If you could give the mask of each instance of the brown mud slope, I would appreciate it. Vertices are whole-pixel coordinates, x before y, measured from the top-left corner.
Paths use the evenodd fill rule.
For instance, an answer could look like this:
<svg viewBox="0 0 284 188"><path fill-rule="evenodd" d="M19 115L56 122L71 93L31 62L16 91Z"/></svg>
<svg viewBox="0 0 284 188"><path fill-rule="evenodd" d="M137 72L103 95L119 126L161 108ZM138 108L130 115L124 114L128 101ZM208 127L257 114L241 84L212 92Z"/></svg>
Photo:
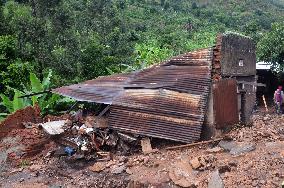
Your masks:
<svg viewBox="0 0 284 188"><path fill-rule="evenodd" d="M9 160L1 160L3 168L0 172L0 187L7 187L107 187L127 187L131 188L150 187L207 187L211 188L222 187L279 187L284 179L284 116L259 114L253 116L253 126L249 127L239 127L227 134L232 140L224 140L204 145L200 145L177 150L166 150L167 144L156 143L152 139L152 145L156 150L147 154L141 152L128 156L114 154L110 159L101 161L87 161L65 156L58 157L55 153L52 156L49 151L57 150L58 146L54 144L50 141L48 147L42 147L42 152L31 158L22 158L18 166L8 166ZM7 140L10 136L8 134L4 141L0 142L2 146L6 146L6 153L10 152L12 143L18 143L17 140ZM36 137L34 130L41 134L41 130L30 128L24 131L31 132L30 137ZM29 140L27 137L22 140ZM158 148L154 146L159 144ZM157 142L164 142L160 140Z"/></svg>
<svg viewBox="0 0 284 188"><path fill-rule="evenodd" d="M40 109L38 106L32 107L33 106L28 106L27 108L21 109L10 115L2 122L0 122L0 140L5 137L8 133L15 129L23 129L24 127L23 123L38 123L42 121L40 115Z"/></svg>

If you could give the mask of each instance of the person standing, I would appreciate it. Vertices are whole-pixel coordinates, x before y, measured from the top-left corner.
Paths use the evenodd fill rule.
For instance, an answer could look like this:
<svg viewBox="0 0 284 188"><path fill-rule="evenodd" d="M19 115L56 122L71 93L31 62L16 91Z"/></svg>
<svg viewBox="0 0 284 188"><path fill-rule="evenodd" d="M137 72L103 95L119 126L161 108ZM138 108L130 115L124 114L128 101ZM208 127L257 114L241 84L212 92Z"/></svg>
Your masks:
<svg viewBox="0 0 284 188"><path fill-rule="evenodd" d="M282 114L282 109L283 97L284 95L282 90L282 86L278 86L278 89L275 91L274 96L274 101L276 105L276 110L277 114Z"/></svg>

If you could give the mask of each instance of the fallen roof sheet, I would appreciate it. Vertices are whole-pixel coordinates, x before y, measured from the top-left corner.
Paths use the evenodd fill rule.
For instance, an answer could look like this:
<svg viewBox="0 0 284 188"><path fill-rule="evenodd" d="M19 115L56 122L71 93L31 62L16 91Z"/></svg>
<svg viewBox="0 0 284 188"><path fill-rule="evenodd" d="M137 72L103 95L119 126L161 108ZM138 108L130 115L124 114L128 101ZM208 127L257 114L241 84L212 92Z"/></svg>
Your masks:
<svg viewBox="0 0 284 188"><path fill-rule="evenodd" d="M100 103L111 104L109 120L109 126L116 129L139 134L156 137L185 142L191 142L199 139L207 105L208 94L210 89L211 77L212 48L207 48L177 56L167 61L144 70L127 74L119 74L102 77L79 84L62 87L52 91L63 95L71 97L80 101L87 101Z"/></svg>

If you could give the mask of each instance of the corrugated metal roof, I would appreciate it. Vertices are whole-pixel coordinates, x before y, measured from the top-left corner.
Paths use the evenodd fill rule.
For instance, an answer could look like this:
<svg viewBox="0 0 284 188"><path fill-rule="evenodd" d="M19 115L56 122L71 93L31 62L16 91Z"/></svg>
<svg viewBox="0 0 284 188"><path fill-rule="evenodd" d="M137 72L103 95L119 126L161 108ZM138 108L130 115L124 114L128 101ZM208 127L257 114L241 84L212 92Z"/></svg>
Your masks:
<svg viewBox="0 0 284 188"><path fill-rule="evenodd" d="M177 56L160 64L141 71L128 74L119 74L110 76L102 77L79 84L63 87L53 90L53 92L74 98L81 101L88 101L100 103L111 104L109 120L110 127L120 130L150 136L185 142L191 142L199 139L207 105L207 101L211 80L212 48L207 48Z"/></svg>
<svg viewBox="0 0 284 188"><path fill-rule="evenodd" d="M52 92L57 93L61 95L73 98L79 101L95 102L98 103L112 104L113 100L124 92L124 87L126 84L134 74L135 73L130 73L128 74L117 74L109 76L103 76L93 80L89 80L82 83L72 85L68 86L65 86L52 90Z"/></svg>

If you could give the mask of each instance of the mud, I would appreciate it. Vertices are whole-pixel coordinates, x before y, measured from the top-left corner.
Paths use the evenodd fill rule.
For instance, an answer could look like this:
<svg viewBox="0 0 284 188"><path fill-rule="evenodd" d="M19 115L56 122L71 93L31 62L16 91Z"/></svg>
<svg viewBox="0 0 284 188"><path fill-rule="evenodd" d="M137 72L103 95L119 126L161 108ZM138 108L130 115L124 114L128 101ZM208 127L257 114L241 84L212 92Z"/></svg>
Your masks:
<svg viewBox="0 0 284 188"><path fill-rule="evenodd" d="M6 161L6 170L1 172L1 187L35 187L54 187L58 186L67 187L127 187L131 188L150 187L199 187L204 188L215 185L211 178L219 179L216 186L233 187L279 187L284 179L284 133L283 129L284 125L284 116L260 114L253 115L253 125L249 127L238 126L226 135L233 139L232 144L227 145L227 149L223 149L224 144L215 143L176 150L166 150L166 147L172 145L173 143L166 144L152 143L153 151L147 154L143 154L141 147L137 148L140 152L127 156L115 154L108 161L100 161L100 169L97 173L92 167L98 167L97 160L92 160L88 161L75 159L71 157L65 156L59 157L51 155L49 151L55 150L59 146L51 143L45 144L46 148L42 148L41 152L33 157L21 158L22 162L17 165L12 165ZM36 130L30 129L26 129L23 134L27 137L22 137L24 146L30 146L25 143L34 143L32 137L37 138L39 146L42 140L40 135L38 139L36 136ZM17 139L13 140L11 136L8 140L2 140L2 144L7 146L5 151L14 146L10 143L18 143ZM229 152L234 148L241 152L236 155ZM192 161L198 157L198 165L193 165ZM14 132L13 135L20 134L19 132ZM28 131L32 136L27 136ZM29 161L23 164L23 160Z"/></svg>

